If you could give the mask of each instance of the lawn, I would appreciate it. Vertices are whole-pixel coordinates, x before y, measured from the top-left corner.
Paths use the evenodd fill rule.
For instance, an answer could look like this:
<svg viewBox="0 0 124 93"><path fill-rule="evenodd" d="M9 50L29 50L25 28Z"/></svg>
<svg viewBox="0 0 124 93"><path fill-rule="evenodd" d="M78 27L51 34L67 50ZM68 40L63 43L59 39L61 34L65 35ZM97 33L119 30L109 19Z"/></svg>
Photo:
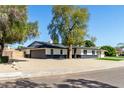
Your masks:
<svg viewBox="0 0 124 93"><path fill-rule="evenodd" d="M107 57L101 58L97 58L97 60L105 60L116 61L120 61L124 60L124 57L123 56L119 56L117 57Z"/></svg>

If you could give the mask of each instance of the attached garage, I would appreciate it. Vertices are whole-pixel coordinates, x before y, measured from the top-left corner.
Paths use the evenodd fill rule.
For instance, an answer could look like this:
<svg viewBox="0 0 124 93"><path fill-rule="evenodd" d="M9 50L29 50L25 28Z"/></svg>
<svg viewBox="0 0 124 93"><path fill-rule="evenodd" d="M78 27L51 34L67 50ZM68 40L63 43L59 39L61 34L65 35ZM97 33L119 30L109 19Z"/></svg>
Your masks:
<svg viewBox="0 0 124 93"><path fill-rule="evenodd" d="M30 50L30 57L33 58L46 58L45 51L45 49L41 49L43 50Z"/></svg>

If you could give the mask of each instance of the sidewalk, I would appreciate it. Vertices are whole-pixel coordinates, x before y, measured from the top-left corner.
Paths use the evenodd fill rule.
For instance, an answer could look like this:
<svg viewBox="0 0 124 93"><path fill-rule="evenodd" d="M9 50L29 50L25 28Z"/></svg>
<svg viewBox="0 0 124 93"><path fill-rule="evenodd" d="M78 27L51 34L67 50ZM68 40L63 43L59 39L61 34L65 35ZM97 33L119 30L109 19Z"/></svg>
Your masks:
<svg viewBox="0 0 124 93"><path fill-rule="evenodd" d="M117 62L113 61L109 61L90 59L74 59L70 60L66 59L62 60L46 59L18 59L19 61L12 64L0 64L0 80L14 78L20 78L35 77L44 76L55 75L66 74L70 74L74 73L90 71L99 70L108 69L113 68L120 67L124 66L124 61L119 61Z"/></svg>

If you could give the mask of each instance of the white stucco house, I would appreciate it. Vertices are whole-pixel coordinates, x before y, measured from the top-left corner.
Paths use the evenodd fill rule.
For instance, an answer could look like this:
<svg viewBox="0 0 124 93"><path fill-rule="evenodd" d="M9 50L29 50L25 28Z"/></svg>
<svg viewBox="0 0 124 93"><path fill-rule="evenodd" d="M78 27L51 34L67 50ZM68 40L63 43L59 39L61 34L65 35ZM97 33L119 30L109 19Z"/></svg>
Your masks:
<svg viewBox="0 0 124 93"><path fill-rule="evenodd" d="M68 58L68 46L61 45L59 44L54 44L43 42L37 41L35 41L32 43L24 49L24 53L25 57L30 58L40 58L44 59L51 58ZM104 57L104 55L103 51L95 47L88 48L86 47L81 47L73 46L72 57L73 58L91 58Z"/></svg>

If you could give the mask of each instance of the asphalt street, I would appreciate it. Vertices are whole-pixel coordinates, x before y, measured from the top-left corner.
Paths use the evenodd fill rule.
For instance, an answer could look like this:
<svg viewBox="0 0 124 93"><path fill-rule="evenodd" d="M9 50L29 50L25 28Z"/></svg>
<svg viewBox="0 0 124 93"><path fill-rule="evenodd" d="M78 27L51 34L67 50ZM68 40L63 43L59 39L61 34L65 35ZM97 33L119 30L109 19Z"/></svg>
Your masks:
<svg viewBox="0 0 124 93"><path fill-rule="evenodd" d="M33 78L28 78L12 80L2 81L0 81L0 86L1 88L5 87L3 88L9 88L7 87L12 88L10 87L15 88L30 88L28 87L32 88L36 87L37 88L123 88L124 86L124 67L119 67L121 68L115 68L103 70L95 71L86 72L73 74L62 75L50 76L41 77Z"/></svg>

